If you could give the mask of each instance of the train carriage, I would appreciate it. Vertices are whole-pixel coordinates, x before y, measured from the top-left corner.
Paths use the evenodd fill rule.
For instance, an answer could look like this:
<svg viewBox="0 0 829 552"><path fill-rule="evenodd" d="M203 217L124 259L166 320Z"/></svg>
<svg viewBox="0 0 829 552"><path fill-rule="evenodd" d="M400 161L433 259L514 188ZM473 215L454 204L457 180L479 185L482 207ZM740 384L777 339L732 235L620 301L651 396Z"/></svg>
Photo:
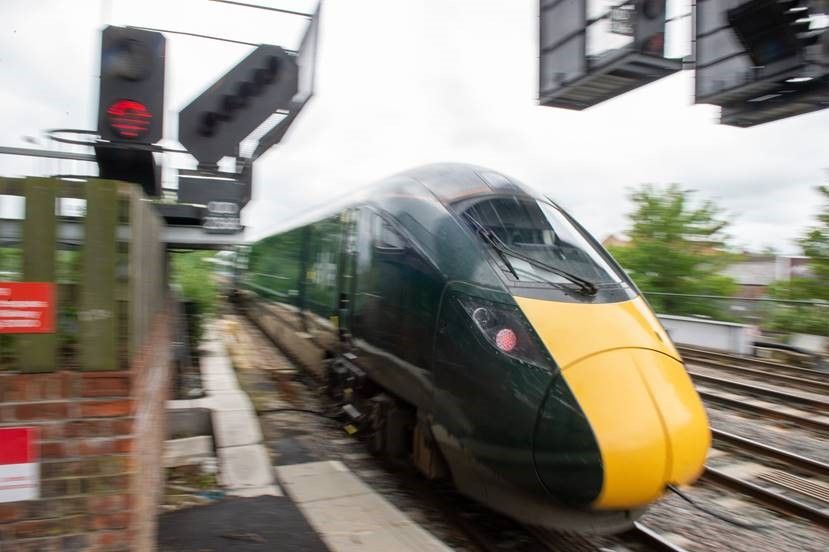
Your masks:
<svg viewBox="0 0 829 552"><path fill-rule="evenodd" d="M335 366L349 383L362 378L371 382L367 394L348 389L347 401L373 400L380 394L394 402L382 412L408 412L401 423L374 419L374 431L396 429L403 437L386 435L385 445L412 455L417 466L427 475L437 475L443 462L459 491L525 523L582 532L624 531L671 484L691 483L700 473L711 440L705 412L675 348L632 282L593 238L553 202L505 176L481 167L442 163L408 171L285 227L252 244L244 280L246 302L254 308L263 327L308 364Z"/></svg>

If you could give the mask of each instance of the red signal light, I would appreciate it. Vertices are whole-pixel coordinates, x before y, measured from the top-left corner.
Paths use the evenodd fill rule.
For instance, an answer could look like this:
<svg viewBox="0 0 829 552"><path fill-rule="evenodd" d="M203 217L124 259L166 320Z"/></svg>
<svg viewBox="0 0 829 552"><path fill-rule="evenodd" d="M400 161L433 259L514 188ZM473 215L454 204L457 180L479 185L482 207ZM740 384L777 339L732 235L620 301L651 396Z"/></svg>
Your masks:
<svg viewBox="0 0 829 552"><path fill-rule="evenodd" d="M495 337L496 345L502 352L511 352L517 345L517 337L514 331L508 328L503 328L497 332Z"/></svg>
<svg viewBox="0 0 829 552"><path fill-rule="evenodd" d="M146 134L150 126L152 115L144 104L131 100L121 99L111 104L107 110L108 121L110 126L119 137L133 139L139 138Z"/></svg>

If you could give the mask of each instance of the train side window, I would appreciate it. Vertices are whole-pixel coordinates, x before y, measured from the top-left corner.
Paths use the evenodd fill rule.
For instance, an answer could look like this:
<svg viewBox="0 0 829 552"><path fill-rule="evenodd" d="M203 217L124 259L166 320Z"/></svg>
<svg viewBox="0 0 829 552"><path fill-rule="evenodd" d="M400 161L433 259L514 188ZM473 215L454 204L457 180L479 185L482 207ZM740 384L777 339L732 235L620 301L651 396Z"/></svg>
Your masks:
<svg viewBox="0 0 829 552"><path fill-rule="evenodd" d="M379 216L375 214L372 219L372 236L375 248L386 250L403 250L405 246L404 238L391 227L392 226Z"/></svg>

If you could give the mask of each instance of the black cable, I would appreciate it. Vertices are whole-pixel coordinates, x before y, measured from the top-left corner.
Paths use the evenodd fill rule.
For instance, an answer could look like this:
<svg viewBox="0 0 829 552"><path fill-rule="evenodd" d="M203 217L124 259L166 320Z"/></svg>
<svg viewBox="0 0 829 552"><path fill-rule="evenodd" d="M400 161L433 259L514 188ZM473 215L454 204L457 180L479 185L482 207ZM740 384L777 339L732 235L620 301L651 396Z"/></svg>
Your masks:
<svg viewBox="0 0 829 552"><path fill-rule="evenodd" d="M138 26L129 26L126 28L171 34L175 34L192 37L212 40L248 46L259 46L259 44L231 39L209 35L189 32L155 28Z"/></svg>
<svg viewBox="0 0 829 552"><path fill-rule="evenodd" d="M733 525L746 529L756 530L769 528L769 525L745 522L740 520L713 510L699 504L672 484L668 484L667 488L697 509L720 520Z"/></svg>
<svg viewBox="0 0 829 552"><path fill-rule="evenodd" d="M286 412L291 412L304 413L328 419L339 422L341 421L341 417L344 413L339 416L332 416L328 415L323 412L316 411L308 409L296 408L274 408L270 409L263 409L257 410L257 414L266 414Z"/></svg>
<svg viewBox="0 0 829 552"><path fill-rule="evenodd" d="M291 15L295 15L312 18L314 14L301 12L279 8L246 3L232 0L210 0L219 3L224 3L244 7L264 10L287 14Z"/></svg>
<svg viewBox="0 0 829 552"><path fill-rule="evenodd" d="M139 150L160 153L189 153L188 150L182 149L167 148L162 146L147 144L143 144L124 142L108 142L99 140L93 141L88 141L74 140L53 135L56 133L70 133L75 134L98 135L98 131L77 129L52 129L45 132L47 138L56 142L74 145L79 145L91 147L99 146L103 146L111 148Z"/></svg>

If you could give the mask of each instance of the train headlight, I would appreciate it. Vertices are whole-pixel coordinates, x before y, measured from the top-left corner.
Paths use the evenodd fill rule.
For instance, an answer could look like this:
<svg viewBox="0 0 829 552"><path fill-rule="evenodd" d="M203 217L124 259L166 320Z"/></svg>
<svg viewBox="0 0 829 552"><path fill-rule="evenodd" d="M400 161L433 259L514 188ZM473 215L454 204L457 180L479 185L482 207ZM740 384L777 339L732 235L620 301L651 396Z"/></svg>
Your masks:
<svg viewBox="0 0 829 552"><path fill-rule="evenodd" d="M515 305L494 302L466 295L458 298L459 303L470 317L471 321L486 339L486 341L500 352L514 358L540 366L550 366L552 361L524 315Z"/></svg>
<svg viewBox="0 0 829 552"><path fill-rule="evenodd" d="M496 346L501 350L508 353L515 349L517 342L517 337L514 331L508 328L502 328L496 334Z"/></svg>

